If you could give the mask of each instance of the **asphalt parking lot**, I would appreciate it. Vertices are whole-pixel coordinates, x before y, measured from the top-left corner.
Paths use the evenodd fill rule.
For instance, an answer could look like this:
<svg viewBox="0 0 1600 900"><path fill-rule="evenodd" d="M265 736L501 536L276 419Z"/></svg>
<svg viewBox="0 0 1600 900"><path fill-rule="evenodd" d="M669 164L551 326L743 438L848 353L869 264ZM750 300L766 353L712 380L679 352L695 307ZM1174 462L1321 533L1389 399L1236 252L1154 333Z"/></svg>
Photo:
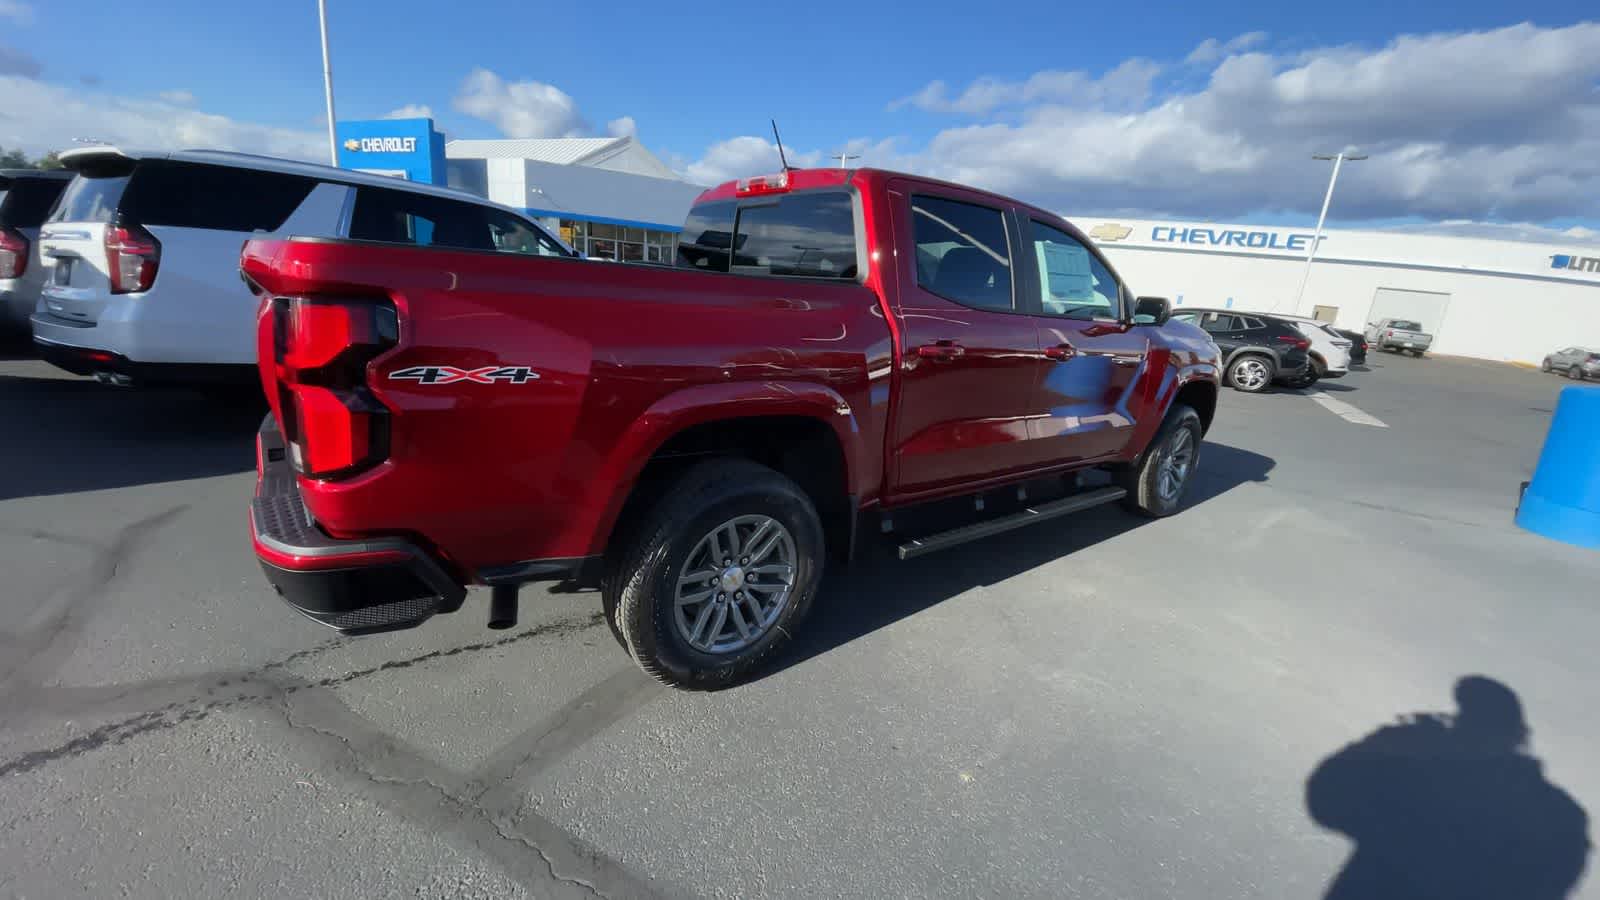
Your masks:
<svg viewBox="0 0 1600 900"><path fill-rule="evenodd" d="M592 594L527 593L518 630L487 632L481 591L462 612L398 634L342 640L282 607L255 568L244 524L257 410L181 392L137 393L93 385L14 352L0 367L0 896L972 896L1281 898L1323 895L1342 873L1348 896L1466 896L1562 896L1559 876L1586 862L1588 811L1600 804L1600 722L1592 712L1600 671L1600 556L1518 531L1511 520L1519 483L1530 476L1562 379L1495 364L1374 354L1372 368L1312 391L1248 396L1225 390L1188 511L1148 524L1108 507L904 564L882 559L836 574L794 650L752 683L710 695L672 692L650 684L612 642ZM1514 752L1517 710L1504 689L1467 680L1459 721L1426 718L1368 737L1414 713L1454 713L1453 686L1478 674L1513 691L1532 736L1525 756ZM1593 876L1572 895L1600 896Z"/></svg>

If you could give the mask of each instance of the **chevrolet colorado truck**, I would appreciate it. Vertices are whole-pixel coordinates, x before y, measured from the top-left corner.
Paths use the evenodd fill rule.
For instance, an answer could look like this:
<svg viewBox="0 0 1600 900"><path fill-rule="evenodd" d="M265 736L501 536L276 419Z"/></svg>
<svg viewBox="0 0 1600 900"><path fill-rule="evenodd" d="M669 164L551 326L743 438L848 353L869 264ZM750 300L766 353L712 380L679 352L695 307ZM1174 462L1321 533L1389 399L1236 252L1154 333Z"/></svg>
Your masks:
<svg viewBox="0 0 1600 900"><path fill-rule="evenodd" d="M774 652L803 622L818 591L825 560L845 561L870 536L895 532L896 511L940 500L977 506L1043 478L1068 488L1061 497L899 544L902 559L1113 500L1151 517L1179 510L1215 409L1220 367L1216 345L1193 325L1171 321L1165 299L1135 297L1088 239L1062 218L1014 200L939 181L871 169L790 170L708 189L691 208L673 265L615 265L570 258L463 249L427 221L396 223L412 240L256 239L243 246L240 274L259 296L258 367L271 409L258 434L258 482L250 517L254 550L275 589L305 616L350 634L404 628L461 607L468 585L490 585L490 627L515 623L518 586L543 579L597 588L614 634L643 669L666 684L705 689L735 681Z"/></svg>

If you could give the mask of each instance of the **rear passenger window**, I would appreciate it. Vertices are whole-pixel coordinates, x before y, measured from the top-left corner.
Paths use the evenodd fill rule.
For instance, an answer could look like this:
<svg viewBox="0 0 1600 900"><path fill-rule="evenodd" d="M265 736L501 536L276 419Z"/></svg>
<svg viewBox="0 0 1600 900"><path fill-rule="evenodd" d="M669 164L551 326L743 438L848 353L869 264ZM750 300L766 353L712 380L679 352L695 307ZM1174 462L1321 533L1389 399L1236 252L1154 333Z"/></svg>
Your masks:
<svg viewBox="0 0 1600 900"><path fill-rule="evenodd" d="M484 251L502 250L501 240L508 239L520 246L520 238L507 235L504 221L499 228L491 229L491 218L516 220L496 210L433 195L359 186L349 236L354 239Z"/></svg>
<svg viewBox="0 0 1600 900"><path fill-rule="evenodd" d="M1199 325L1202 329L1210 333L1224 333L1239 330L1235 317L1230 315L1213 313L1206 313L1202 315Z"/></svg>
<svg viewBox="0 0 1600 900"><path fill-rule="evenodd" d="M121 199L120 212L139 224L242 232L275 231L283 224L316 185L316 181L301 176L233 167L147 160L136 168Z"/></svg>
<svg viewBox="0 0 1600 900"><path fill-rule="evenodd" d="M1007 311L1014 309L1010 256L1003 213L996 209L919 194L912 199L913 226L918 283L922 288L961 304L980 309Z"/></svg>
<svg viewBox="0 0 1600 900"><path fill-rule="evenodd" d="M1265 323L1260 319L1249 317L1240 317L1241 325L1241 329L1259 329L1265 327Z"/></svg>
<svg viewBox="0 0 1600 900"><path fill-rule="evenodd" d="M853 280L857 274L853 203L849 193L842 191L814 191L781 196L776 201L744 206L738 210L730 271L739 273Z"/></svg>

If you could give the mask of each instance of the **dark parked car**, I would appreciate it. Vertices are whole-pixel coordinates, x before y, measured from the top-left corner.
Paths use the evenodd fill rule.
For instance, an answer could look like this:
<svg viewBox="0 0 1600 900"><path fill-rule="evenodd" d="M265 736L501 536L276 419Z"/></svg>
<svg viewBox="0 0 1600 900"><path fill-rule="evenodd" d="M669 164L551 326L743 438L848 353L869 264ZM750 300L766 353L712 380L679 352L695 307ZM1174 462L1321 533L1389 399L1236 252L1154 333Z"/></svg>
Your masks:
<svg viewBox="0 0 1600 900"><path fill-rule="evenodd" d="M1369 344L1363 332L1336 328L1332 329L1341 336L1351 341L1350 358L1352 364L1365 365Z"/></svg>
<svg viewBox="0 0 1600 900"><path fill-rule="evenodd" d="M1237 313L1229 310L1180 308L1171 318L1196 325L1208 333L1221 351L1226 382L1242 392L1259 393L1275 382L1296 387L1304 386L1310 367L1310 342L1293 324L1259 313Z"/></svg>
<svg viewBox="0 0 1600 900"><path fill-rule="evenodd" d="M1544 372L1559 372L1575 380L1600 379L1600 350L1573 346L1555 352L1545 357L1540 366Z"/></svg>

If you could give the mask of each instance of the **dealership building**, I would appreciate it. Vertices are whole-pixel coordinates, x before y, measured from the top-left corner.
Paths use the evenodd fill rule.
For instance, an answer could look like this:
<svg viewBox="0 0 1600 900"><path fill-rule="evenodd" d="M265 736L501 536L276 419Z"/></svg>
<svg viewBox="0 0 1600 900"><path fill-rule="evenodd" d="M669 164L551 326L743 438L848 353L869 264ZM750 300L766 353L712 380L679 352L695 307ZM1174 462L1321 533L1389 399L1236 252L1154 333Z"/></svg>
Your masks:
<svg viewBox="0 0 1600 900"><path fill-rule="evenodd" d="M1308 229L1154 220L1073 218L1098 244L1137 294L1168 296L1176 306L1222 307L1312 316L1355 331L1382 318L1412 318L1433 334L1435 353L1536 363L1552 351L1576 344L1600 348L1600 247L1369 231L1324 230L1301 302L1295 301L1314 234Z"/></svg>
<svg viewBox="0 0 1600 900"><path fill-rule="evenodd" d="M689 207L703 188L683 180L633 136L596 138L449 140L426 118L338 122L339 163L342 167L447 185L526 212L587 256L624 261L670 261Z"/></svg>

